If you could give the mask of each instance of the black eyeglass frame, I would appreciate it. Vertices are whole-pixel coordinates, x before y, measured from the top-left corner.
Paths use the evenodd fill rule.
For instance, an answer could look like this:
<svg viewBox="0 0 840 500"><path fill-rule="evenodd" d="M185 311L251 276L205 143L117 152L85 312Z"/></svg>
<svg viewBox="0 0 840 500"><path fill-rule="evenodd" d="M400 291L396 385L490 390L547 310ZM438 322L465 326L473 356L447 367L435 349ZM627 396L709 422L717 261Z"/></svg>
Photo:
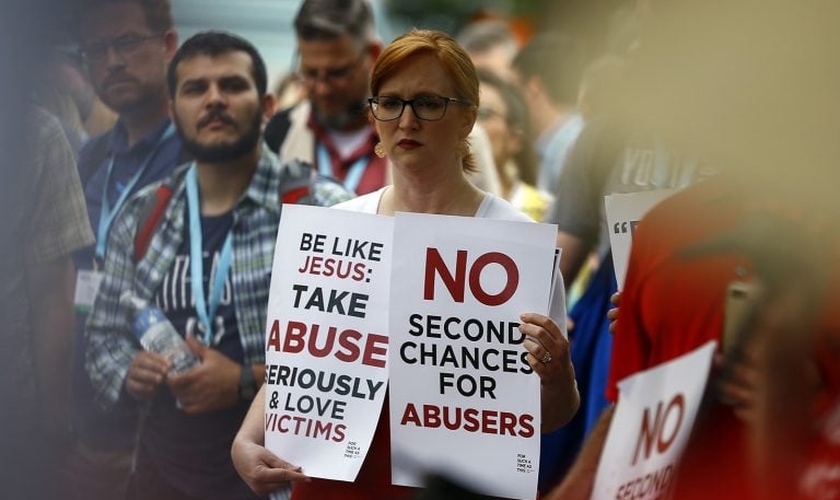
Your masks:
<svg viewBox="0 0 840 500"><path fill-rule="evenodd" d="M444 118L448 109L448 105L452 102L467 106L472 106L472 103L458 98L436 95L432 94L419 96L408 100L393 96L375 96L367 98L372 115L378 121L387 122L400 119L405 110L406 106L410 106L414 115L418 120L430 122L438 121ZM420 117L415 106L415 102L430 98L435 99L441 99L443 102L443 110L440 117L432 119L424 118ZM379 104L379 100L383 98L394 99L400 101L402 105L400 112L394 118L382 119L377 116L376 108Z"/></svg>
<svg viewBox="0 0 840 500"><path fill-rule="evenodd" d="M352 62L340 68L333 68L312 72L308 74L300 71L300 56L299 52L294 52L293 57L292 68L297 68L292 74L295 79L302 85L310 87L313 86L319 82L323 82L330 86L343 85L349 82L354 76L354 72L360 69L365 57L369 54L367 50L363 50Z"/></svg>
<svg viewBox="0 0 840 500"><path fill-rule="evenodd" d="M123 57L128 53L132 53L140 48L143 43L153 39L163 37L166 33L155 33L141 36L135 35L131 35L123 36L107 42L99 42L80 47L80 52L86 61L100 61L107 57L108 49L113 49L115 53Z"/></svg>

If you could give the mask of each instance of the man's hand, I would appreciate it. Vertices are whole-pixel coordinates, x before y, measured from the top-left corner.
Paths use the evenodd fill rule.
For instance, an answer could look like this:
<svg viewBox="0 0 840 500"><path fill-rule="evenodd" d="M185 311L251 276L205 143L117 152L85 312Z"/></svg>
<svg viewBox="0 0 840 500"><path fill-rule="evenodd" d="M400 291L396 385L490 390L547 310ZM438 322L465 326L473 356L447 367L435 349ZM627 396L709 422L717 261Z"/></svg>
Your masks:
<svg viewBox="0 0 840 500"><path fill-rule="evenodd" d="M723 369L723 375L716 380L716 389L719 400L724 404L731 407L734 413L746 424L752 424L755 420L756 399L760 377L755 359L742 359L725 362L719 354L715 359L715 363Z"/></svg>
<svg viewBox="0 0 840 500"><path fill-rule="evenodd" d="M162 355L146 351L140 351L135 355L130 366L126 381L126 391L137 399L146 401L152 399L165 379L167 373L171 367L171 363Z"/></svg>
<svg viewBox="0 0 840 500"><path fill-rule="evenodd" d="M238 389L241 369L241 365L233 361L218 351L203 345L193 337L188 336L186 340L189 346L201 361L197 366L181 373L169 375L167 379L169 387L185 413L190 414L202 413L232 407L239 401Z"/></svg>

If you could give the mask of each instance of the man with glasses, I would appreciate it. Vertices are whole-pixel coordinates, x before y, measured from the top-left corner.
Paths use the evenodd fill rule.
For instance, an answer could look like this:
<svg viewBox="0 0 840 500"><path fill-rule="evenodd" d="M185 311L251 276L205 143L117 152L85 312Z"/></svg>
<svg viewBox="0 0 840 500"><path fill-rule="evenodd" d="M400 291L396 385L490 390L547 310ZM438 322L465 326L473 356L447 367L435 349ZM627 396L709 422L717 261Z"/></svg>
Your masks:
<svg viewBox="0 0 840 500"><path fill-rule="evenodd" d="M369 79L372 66L383 46L376 36L372 8L366 0L304 0L294 22L299 54L297 76L307 92L308 99L294 107L281 111L270 120L265 131L265 139L270 148L279 154L282 161L296 159L316 165L322 174L331 176L343 183L348 190L362 195L373 191L387 184L387 160L376 156L374 148L379 139L368 119L366 99L369 95Z"/></svg>
<svg viewBox="0 0 840 500"><path fill-rule="evenodd" d="M84 364L86 345L84 326L98 287L112 221L130 196L144 186L168 176L185 155L169 118L166 68L177 47L178 40L174 31L168 0L87 0L82 6L76 20L78 40L91 83L100 99L118 115L118 121L112 129L88 142L80 151L79 166L90 222L96 236L95 245L77 253L76 334L74 365L73 421L77 442L67 470L68 491L71 497L85 500L123 498L131 465L138 418L129 406L120 407L106 413L96 405Z"/></svg>

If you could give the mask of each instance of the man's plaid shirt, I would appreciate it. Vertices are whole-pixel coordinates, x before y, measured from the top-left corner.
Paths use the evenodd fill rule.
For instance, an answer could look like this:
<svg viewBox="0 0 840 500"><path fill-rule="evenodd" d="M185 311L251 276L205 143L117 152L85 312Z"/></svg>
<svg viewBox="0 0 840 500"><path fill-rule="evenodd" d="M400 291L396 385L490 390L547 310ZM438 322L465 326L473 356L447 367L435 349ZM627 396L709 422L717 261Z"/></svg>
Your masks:
<svg viewBox="0 0 840 500"><path fill-rule="evenodd" d="M141 348L130 328L129 312L118 300L126 290L132 290L137 297L153 303L155 294L170 267L184 238L186 198L183 174L174 187L173 195L144 256L138 263L134 259L135 234L142 223L139 219L149 197L154 195L160 183L149 185L131 198L114 222L109 236L101 286L86 326L87 347L86 365L99 405L110 409L119 399L132 359ZM263 146L263 152L251 182L233 210L233 253L231 279L236 317L245 363L262 365L265 356L264 333L274 249L280 214L279 186L282 169L276 156ZM319 204L330 205L347 199L351 196L338 185L320 182L315 185L313 196Z"/></svg>

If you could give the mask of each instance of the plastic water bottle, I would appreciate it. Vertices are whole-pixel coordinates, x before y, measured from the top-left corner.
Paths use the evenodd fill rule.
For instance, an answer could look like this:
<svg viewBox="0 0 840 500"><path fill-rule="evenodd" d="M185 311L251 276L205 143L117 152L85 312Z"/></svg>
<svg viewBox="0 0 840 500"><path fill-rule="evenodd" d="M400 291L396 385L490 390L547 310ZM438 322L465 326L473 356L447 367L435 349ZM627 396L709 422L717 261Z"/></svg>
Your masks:
<svg viewBox="0 0 840 500"><path fill-rule="evenodd" d="M130 291L126 291L121 297L120 301L122 305L130 310L132 319L131 328L145 350L162 355L170 361L172 365L169 373L177 373L188 369L198 364L199 360L182 337L160 309L144 300L139 298Z"/></svg>

